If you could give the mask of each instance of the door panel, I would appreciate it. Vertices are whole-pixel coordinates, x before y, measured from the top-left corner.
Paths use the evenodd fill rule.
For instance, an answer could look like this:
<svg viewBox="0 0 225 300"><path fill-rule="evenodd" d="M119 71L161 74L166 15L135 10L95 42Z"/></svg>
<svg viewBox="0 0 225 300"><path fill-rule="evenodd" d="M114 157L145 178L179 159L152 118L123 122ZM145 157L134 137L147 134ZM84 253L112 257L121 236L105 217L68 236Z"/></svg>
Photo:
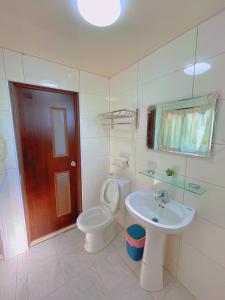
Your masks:
<svg viewBox="0 0 225 300"><path fill-rule="evenodd" d="M63 91L20 84L12 82L11 87L13 102L15 109L15 122L17 130L17 140L19 140L19 148L24 187L24 192L26 201L26 216L30 234L29 238L30 242L74 223L81 209L80 149L79 132L79 121L78 98L76 93L67 92ZM71 164L74 160L75 166Z"/></svg>

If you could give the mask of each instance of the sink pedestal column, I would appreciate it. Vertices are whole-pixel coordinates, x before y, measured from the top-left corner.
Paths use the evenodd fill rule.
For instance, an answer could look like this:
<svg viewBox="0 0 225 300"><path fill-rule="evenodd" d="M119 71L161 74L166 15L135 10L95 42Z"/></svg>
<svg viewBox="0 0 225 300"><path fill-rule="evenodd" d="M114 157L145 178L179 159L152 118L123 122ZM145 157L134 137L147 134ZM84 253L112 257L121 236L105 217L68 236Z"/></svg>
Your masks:
<svg viewBox="0 0 225 300"><path fill-rule="evenodd" d="M155 231L151 231L146 228L146 238L144 251L141 269L140 278L140 284L143 289L150 291L157 291L163 288L163 271L164 255L164 251L166 235Z"/></svg>

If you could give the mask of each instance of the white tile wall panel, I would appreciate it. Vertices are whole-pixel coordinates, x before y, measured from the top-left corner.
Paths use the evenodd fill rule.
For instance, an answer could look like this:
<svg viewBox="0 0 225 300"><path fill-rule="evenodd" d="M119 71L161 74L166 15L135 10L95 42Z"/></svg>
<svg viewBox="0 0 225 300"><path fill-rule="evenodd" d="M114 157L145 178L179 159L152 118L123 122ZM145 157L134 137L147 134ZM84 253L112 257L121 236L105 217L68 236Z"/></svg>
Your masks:
<svg viewBox="0 0 225 300"><path fill-rule="evenodd" d="M199 25L198 30L197 51L197 59L203 61L207 58L215 56L222 53L223 52L225 52L225 41L224 37L225 19L225 10L223 10L223 11L212 18L211 18L205 22Z"/></svg>
<svg viewBox="0 0 225 300"><path fill-rule="evenodd" d="M192 247L197 249L205 255L215 261L219 264L225 268L225 229L208 222L202 218L196 217L191 227L182 234L182 241L189 244Z"/></svg>
<svg viewBox="0 0 225 300"><path fill-rule="evenodd" d="M223 162L225 161L225 145L222 145L214 144L212 148L211 156L207 158L203 157L199 157L189 156L187 158L187 168L186 175L189 177L196 178L194 179L200 180L223 187L225 187L225 170Z"/></svg>
<svg viewBox="0 0 225 300"><path fill-rule="evenodd" d="M111 77L110 86L110 96L113 97L124 92L137 88L137 76L138 66L139 65L135 64L123 71L122 71L117 75L112 78Z"/></svg>
<svg viewBox="0 0 225 300"><path fill-rule="evenodd" d="M59 64L47 61L41 59L26 55L24 55L23 58L24 70L25 82L30 84L34 84L56 88L74 91L79 91L79 71Z"/></svg>
<svg viewBox="0 0 225 300"><path fill-rule="evenodd" d="M225 89L224 80L225 58L225 53L205 61L211 65L211 69L208 71L200 75L196 76L195 75L194 86L194 96L199 96L208 94L212 93L216 93L219 95L220 99L225 99Z"/></svg>
<svg viewBox="0 0 225 300"><path fill-rule="evenodd" d="M109 156L109 139L104 137L105 138L82 138L81 141L81 154L83 159L91 158L93 159L104 156Z"/></svg>
<svg viewBox="0 0 225 300"><path fill-rule="evenodd" d="M80 89L81 93L88 93L97 95L101 95L106 97L109 96L109 80L105 77L100 76L90 73L81 71L80 74Z"/></svg>
<svg viewBox="0 0 225 300"><path fill-rule="evenodd" d="M147 108L151 105L183 99L190 98L192 95L192 88L193 80L192 76L187 76L182 70L164 76L149 83L144 84L139 86L139 93L138 106Z"/></svg>
<svg viewBox="0 0 225 300"><path fill-rule="evenodd" d="M15 81L24 82L23 63L22 56L23 55L17 52L5 49L4 50L4 58L6 75L6 79L9 80Z"/></svg>
<svg viewBox="0 0 225 300"><path fill-rule="evenodd" d="M197 31L198 30L194 29L185 34L162 47L146 57L140 61L139 68L139 83L142 84L153 80L162 76L173 72L177 70L182 69L189 65L194 64L195 58L196 39Z"/></svg>
<svg viewBox="0 0 225 300"><path fill-rule="evenodd" d="M185 243L181 243L178 272L178 278L184 286L190 290L195 297L199 300L212 300L210 299L219 300L223 300L225 293L225 269L204 255L199 251L193 248Z"/></svg>
<svg viewBox="0 0 225 300"><path fill-rule="evenodd" d="M200 196L194 194L187 191L185 191L184 198L184 203L189 206L195 208L197 215L210 222L225 229L225 203L224 198L225 188L203 182L199 180L194 179L187 177L187 182L193 182L207 189L207 192Z"/></svg>
<svg viewBox="0 0 225 300"><path fill-rule="evenodd" d="M91 94L87 93L85 94L81 93L79 97L80 103L80 114L83 115L83 114L88 115L97 115L100 113L108 112L109 110L109 98L106 96Z"/></svg>
<svg viewBox="0 0 225 300"><path fill-rule="evenodd" d="M3 54L3 50L4 49L0 48L0 80L4 80L5 78L5 72L4 63Z"/></svg>

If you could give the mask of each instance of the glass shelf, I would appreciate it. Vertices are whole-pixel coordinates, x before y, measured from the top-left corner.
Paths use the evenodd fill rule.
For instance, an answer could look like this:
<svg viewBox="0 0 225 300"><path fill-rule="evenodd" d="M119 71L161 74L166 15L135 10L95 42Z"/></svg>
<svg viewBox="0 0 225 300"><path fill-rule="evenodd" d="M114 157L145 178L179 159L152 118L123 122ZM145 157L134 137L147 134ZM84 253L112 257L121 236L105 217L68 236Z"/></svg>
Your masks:
<svg viewBox="0 0 225 300"><path fill-rule="evenodd" d="M185 181L185 180L178 179L175 177L171 177L156 170L147 170L139 172L141 174L169 184L181 189L186 190L195 194L200 195L201 195L207 191L206 189L194 183Z"/></svg>

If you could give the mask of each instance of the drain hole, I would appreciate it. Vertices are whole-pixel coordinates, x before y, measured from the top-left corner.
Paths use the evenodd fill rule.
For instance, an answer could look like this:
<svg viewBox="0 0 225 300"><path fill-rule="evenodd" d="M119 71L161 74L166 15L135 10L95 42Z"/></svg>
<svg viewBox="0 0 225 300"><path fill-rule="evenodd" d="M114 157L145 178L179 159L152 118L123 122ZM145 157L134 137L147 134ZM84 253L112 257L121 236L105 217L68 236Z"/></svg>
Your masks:
<svg viewBox="0 0 225 300"><path fill-rule="evenodd" d="M158 223L160 221L156 218L152 218L152 221Z"/></svg>

